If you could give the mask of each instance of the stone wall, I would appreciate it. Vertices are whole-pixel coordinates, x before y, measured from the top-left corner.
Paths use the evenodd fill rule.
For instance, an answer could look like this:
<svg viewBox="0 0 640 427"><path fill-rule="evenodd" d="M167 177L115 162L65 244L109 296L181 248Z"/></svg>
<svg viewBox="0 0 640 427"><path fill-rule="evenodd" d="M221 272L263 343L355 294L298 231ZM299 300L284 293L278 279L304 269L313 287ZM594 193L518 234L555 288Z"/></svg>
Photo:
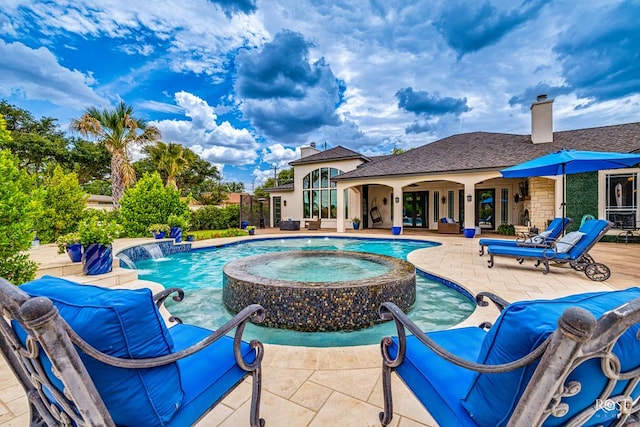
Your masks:
<svg viewBox="0 0 640 427"><path fill-rule="evenodd" d="M529 198L524 201L524 209L529 210L530 223L530 227L536 227L542 232L547 226L548 222L557 216L555 212L555 181L551 179L539 177L530 177L528 181Z"/></svg>

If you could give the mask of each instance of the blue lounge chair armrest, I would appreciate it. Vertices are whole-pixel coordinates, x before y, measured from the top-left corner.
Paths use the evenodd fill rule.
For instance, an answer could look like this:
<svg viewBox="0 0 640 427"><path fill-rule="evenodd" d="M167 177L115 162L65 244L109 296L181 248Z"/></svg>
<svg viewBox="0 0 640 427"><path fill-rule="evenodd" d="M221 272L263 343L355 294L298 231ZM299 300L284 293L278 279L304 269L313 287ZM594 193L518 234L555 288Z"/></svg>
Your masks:
<svg viewBox="0 0 640 427"><path fill-rule="evenodd" d="M480 307L484 307L488 306L488 302L484 299L487 298L501 311L505 309L510 303L502 298L490 292L483 291L477 294L475 298L476 304Z"/></svg>
<svg viewBox="0 0 640 427"><path fill-rule="evenodd" d="M181 288L173 287L165 289L164 290L153 295L154 301L157 307L160 307L171 294L177 294L172 297L172 299L177 302L181 302L184 298L184 292Z"/></svg>
<svg viewBox="0 0 640 427"><path fill-rule="evenodd" d="M485 373L495 373L506 372L521 368L530 364L542 356L549 342L549 338L539 345L535 350L524 357L517 360L502 364L494 365L487 365L463 359L443 348L427 335L412 321L406 315L401 309L391 302L384 302L379 309L381 319L386 320L394 320L396 325L399 349L395 358L391 357L388 351L388 347L393 343L392 337L384 337L381 343L381 348L383 359L383 364L388 367L395 368L401 364L406 350L406 335L405 328L410 332L422 343L439 356L456 365L476 372Z"/></svg>

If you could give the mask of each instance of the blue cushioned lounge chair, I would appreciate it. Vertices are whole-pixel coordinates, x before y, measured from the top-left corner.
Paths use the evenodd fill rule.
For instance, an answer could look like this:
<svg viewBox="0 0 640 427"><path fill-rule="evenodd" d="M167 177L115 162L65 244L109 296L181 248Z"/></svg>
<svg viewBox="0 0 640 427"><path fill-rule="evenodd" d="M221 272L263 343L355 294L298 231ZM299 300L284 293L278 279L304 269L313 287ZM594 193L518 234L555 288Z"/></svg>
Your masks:
<svg viewBox="0 0 640 427"><path fill-rule="evenodd" d="M606 233L613 226L611 222L604 220L591 220L585 222L578 231L568 233L553 244L546 248L538 248L500 245L489 245L486 252L491 256L488 262L489 269L494 266L494 256L502 256L515 258L520 260L527 259L533 259L537 261L535 265L544 264L544 275L549 272L550 261L565 263L569 263L571 267L578 271L584 271L587 277L596 281L604 281L610 277L610 269L604 264L595 262L588 252Z"/></svg>
<svg viewBox="0 0 640 427"><path fill-rule="evenodd" d="M171 426L180 427L194 425L250 374L253 380L249 426L263 426L265 421L259 418L263 348L259 341L247 343L240 339L248 320L262 321L265 311L258 305L249 306L215 332L179 322L170 328L166 327L157 307L169 296L179 302L184 295L178 288L168 289L155 296L147 289L132 290L110 289L74 283L60 278L46 276L18 287L0 278L0 309L4 316L0 316L0 350L28 395L32 426ZM235 337L225 336L235 328Z"/></svg>
<svg viewBox="0 0 640 427"><path fill-rule="evenodd" d="M555 241L572 221L570 218L559 218L559 217L552 220L544 231L538 234L527 232L523 232L515 239L501 239L485 238L479 239L480 248L479 253L480 256L484 255L485 247L492 245L519 246L546 246Z"/></svg>
<svg viewBox="0 0 640 427"><path fill-rule="evenodd" d="M385 302L379 310L384 320L394 319L398 336L384 338L382 342L384 410L380 415L381 425L386 426L392 421L393 411L391 372L395 372L433 417L440 426L494 427L499 426L619 426L638 421L640 383L640 287L625 290L574 295L554 300L523 301L511 304L489 293L482 293L476 299L480 305L488 305L483 297L489 297L503 311L488 331L480 327L467 327L424 333L394 304Z"/></svg>

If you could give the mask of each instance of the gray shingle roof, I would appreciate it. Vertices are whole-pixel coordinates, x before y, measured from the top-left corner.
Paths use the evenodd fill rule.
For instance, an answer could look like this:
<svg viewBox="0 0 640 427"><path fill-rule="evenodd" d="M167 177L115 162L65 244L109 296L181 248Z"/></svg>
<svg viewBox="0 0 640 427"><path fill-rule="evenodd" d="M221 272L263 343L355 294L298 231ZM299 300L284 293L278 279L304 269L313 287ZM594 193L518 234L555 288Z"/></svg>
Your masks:
<svg viewBox="0 0 640 427"><path fill-rule="evenodd" d="M310 164L336 160L361 159L365 161L369 161L369 159L361 154L341 146L337 146L328 150L324 151L290 162L289 165L294 166L304 164Z"/></svg>
<svg viewBox="0 0 640 427"><path fill-rule="evenodd" d="M554 132L554 141L550 143L533 144L529 135L523 135L481 132L454 135L379 161L367 163L354 170L335 178L340 180L356 178L423 174L478 170L499 170L562 149L626 152L640 151L640 122L609 126L558 132Z"/></svg>

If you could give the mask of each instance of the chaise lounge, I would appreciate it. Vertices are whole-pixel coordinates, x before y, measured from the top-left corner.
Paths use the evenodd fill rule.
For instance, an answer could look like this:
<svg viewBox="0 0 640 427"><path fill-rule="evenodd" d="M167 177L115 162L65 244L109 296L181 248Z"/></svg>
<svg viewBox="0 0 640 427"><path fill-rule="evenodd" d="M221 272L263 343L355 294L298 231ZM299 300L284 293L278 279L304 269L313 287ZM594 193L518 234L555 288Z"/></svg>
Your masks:
<svg viewBox="0 0 640 427"><path fill-rule="evenodd" d="M547 247L554 243L572 221L570 218L554 218L543 232L537 234L529 232L522 232L515 240L509 239L501 239L483 238L479 240L480 249L479 254L480 256L484 255L485 247L492 245L500 245L514 247L518 246L531 247Z"/></svg>
<svg viewBox="0 0 640 427"><path fill-rule="evenodd" d="M265 312L258 304L247 307L215 332L179 322L170 328L166 327L158 308L171 294L176 301L182 300L183 292L176 288L168 289L153 297L149 289L132 290L110 289L78 284L59 278L47 276L18 287L0 278L0 308L4 316L0 318L0 350L28 396L32 426L172 426L181 427L195 424L248 376L252 377L252 397L248 424L254 427L265 426L259 415L263 347L259 341L243 342L241 338L247 321L262 321ZM234 338L225 335L236 328Z"/></svg>
<svg viewBox="0 0 640 427"><path fill-rule="evenodd" d="M480 325L491 328L487 331L482 327L467 327L424 333L393 303L384 303L379 310L384 320L394 319L397 329L397 336L382 339L384 412L380 413L381 424L386 427L393 419L393 398L391 390L391 373L395 372L441 426L588 426L637 425L640 408L640 339L640 287L626 290L580 294L552 300L523 301L511 304L490 293L481 293L476 298L479 305L487 305L486 296L502 311L494 325Z"/></svg>
<svg viewBox="0 0 640 427"><path fill-rule="evenodd" d="M554 244L544 248L520 247L501 245L489 245L486 252L491 256L488 262L489 269L493 267L495 256L514 257L521 262L526 259L535 259L537 267L541 262L545 268L542 273L547 274L550 268L550 261L561 263L568 263L573 269L584 272L587 277L595 281L604 281L610 277L610 269L604 264L595 262L588 252L606 233L613 226L611 222L604 220L589 220L584 223L578 231L568 233Z"/></svg>

